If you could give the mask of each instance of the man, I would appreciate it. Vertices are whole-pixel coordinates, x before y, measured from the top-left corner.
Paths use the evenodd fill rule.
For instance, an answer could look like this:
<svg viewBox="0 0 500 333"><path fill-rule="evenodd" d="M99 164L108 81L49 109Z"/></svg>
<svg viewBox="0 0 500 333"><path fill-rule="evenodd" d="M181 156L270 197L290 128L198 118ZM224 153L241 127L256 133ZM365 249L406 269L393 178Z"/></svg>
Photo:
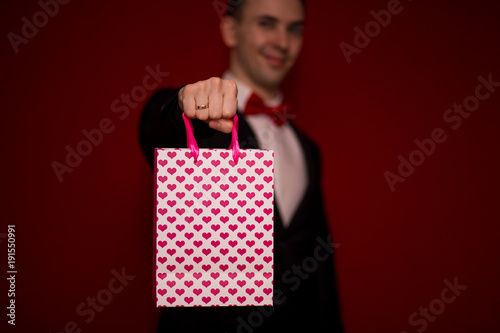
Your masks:
<svg viewBox="0 0 500 333"><path fill-rule="evenodd" d="M279 86L295 62L302 46L302 33L304 25L304 0L244 0L221 20L221 35L230 52L229 69L222 78L214 78L187 85L177 90L158 91L146 106L140 123L140 142L151 164L153 164L155 147L186 147L186 134L181 112L193 119L194 132L200 147L227 148L231 139L232 117L239 111L239 139L241 148L255 148L272 149L275 153L275 186L274 307L183 308L163 308L159 332L282 332L306 329L311 332L342 332L332 258L332 249L322 202L320 183L320 161L317 147L287 120L287 110L279 107L283 100Z"/></svg>

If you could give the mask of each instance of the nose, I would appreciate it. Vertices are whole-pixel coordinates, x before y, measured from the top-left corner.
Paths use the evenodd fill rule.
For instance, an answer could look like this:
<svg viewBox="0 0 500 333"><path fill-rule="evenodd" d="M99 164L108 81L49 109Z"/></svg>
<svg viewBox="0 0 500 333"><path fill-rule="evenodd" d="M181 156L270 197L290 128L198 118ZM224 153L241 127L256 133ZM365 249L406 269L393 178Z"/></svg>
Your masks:
<svg viewBox="0 0 500 333"><path fill-rule="evenodd" d="M274 45L283 51L287 51L289 47L289 35L287 29L284 27L278 27L274 32Z"/></svg>

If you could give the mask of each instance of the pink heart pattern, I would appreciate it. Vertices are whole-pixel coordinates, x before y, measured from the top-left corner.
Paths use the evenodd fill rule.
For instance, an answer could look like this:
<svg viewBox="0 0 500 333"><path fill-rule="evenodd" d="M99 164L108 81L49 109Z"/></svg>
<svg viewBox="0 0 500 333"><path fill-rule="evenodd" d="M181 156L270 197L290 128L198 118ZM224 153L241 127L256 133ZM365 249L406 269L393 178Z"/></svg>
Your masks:
<svg viewBox="0 0 500 333"><path fill-rule="evenodd" d="M274 152L267 150L243 150L236 164L228 150L218 149L201 149L196 163L189 149L156 149L156 228L156 301L158 307L229 306L271 306L273 298L273 189L274 179L273 168Z"/></svg>

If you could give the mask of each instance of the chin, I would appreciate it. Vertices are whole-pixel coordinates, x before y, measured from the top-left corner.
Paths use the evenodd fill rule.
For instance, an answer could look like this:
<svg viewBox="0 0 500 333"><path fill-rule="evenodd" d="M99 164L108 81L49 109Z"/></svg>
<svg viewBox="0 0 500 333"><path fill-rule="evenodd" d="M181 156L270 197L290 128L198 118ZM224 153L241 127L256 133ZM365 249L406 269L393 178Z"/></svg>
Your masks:
<svg viewBox="0 0 500 333"><path fill-rule="evenodd" d="M284 79L280 79L276 80L267 80L263 82L262 81L262 85L271 89L278 89L281 84L283 80Z"/></svg>
<svg viewBox="0 0 500 333"><path fill-rule="evenodd" d="M263 81L265 81L270 85L279 86L286 76L288 72L288 70L284 71L285 70L271 70L267 75L263 76Z"/></svg>
<svg viewBox="0 0 500 333"><path fill-rule="evenodd" d="M268 80L269 84L273 86L277 86L281 85L282 82L286 76L287 72L285 73L280 73L279 75L275 75L271 77L268 78Z"/></svg>

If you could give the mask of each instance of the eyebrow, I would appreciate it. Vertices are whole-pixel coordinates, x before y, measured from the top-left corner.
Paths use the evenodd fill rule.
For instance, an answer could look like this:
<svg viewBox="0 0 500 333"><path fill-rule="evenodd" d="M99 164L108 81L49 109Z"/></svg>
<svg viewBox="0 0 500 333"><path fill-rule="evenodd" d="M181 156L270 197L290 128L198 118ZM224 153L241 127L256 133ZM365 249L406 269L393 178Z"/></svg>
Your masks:
<svg viewBox="0 0 500 333"><path fill-rule="evenodd" d="M267 20L272 22L275 23L279 22L279 19L275 17L268 15L261 15L256 18L259 20ZM304 25L304 20L297 20L299 21L294 21L289 24L289 26L299 26Z"/></svg>

